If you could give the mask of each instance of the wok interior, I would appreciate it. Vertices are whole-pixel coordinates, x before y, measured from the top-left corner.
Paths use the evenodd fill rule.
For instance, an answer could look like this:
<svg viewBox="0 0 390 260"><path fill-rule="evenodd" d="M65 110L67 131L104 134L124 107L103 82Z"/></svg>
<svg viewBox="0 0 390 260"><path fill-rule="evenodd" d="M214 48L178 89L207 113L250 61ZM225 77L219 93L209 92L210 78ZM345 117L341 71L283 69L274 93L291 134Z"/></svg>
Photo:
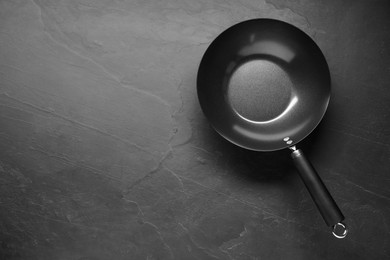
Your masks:
<svg viewBox="0 0 390 260"><path fill-rule="evenodd" d="M330 78L328 66L322 52L310 37L296 27L280 21L268 19L257 19L243 22L231 27L218 36L210 45L203 57L198 71L197 86L199 100L203 111L216 131L231 142L248 149L262 151L278 150L297 143L305 137L315 128L322 118L328 105L330 93Z"/></svg>
<svg viewBox="0 0 390 260"><path fill-rule="evenodd" d="M263 122L272 120L283 114L290 103L292 98L293 83L283 69L271 62L265 59L257 59L245 63L240 66L233 72L227 85L227 90L228 102L238 115L247 120L255 122Z"/></svg>

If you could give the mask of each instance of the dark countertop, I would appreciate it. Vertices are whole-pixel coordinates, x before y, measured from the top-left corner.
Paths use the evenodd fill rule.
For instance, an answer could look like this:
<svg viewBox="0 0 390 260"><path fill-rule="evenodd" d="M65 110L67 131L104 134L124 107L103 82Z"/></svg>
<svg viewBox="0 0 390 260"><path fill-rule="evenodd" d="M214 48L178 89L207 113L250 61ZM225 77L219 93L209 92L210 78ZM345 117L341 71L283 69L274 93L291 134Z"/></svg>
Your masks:
<svg viewBox="0 0 390 260"><path fill-rule="evenodd" d="M16 0L0 1L0 259L284 259L390 259L390 177L390 1L265 1L245 0L241 1L171 0L158 1L86 0ZM319 127L299 145L314 164L345 215L350 231L346 240L333 239L290 161L289 150L267 153L247 151L230 144L213 131L200 110L196 93L196 73L201 58L209 43L223 30L240 21L261 17L275 18L289 22L305 31L318 43L328 61L332 77L332 96L328 111Z"/></svg>

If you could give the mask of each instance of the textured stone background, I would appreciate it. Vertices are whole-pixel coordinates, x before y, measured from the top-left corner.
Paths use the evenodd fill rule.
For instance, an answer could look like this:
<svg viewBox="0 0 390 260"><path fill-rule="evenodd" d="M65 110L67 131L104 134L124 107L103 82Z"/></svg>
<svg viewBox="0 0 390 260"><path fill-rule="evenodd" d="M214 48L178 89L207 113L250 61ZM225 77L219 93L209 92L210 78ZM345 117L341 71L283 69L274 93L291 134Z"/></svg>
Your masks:
<svg viewBox="0 0 390 260"><path fill-rule="evenodd" d="M386 259L390 257L390 181L389 177L390 159L390 5L388 1L348 1L164 0L0 0L0 259L289 259ZM196 73L201 58L209 43L223 30L240 21L260 17L275 18L289 22L305 31L318 43L327 58L332 76L332 98L327 114L317 130L301 144L346 216L350 231L349 237L341 241L332 237L296 173L287 151L267 153L251 152L238 148L219 137L209 126L200 109L196 94Z"/></svg>

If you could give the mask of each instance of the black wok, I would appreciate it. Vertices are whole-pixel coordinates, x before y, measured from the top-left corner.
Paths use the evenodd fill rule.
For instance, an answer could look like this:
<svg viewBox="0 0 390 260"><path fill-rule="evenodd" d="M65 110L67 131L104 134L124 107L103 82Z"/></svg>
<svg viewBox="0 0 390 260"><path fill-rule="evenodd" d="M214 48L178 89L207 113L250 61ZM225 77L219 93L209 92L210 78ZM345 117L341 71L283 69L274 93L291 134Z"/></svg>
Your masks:
<svg viewBox="0 0 390 260"><path fill-rule="evenodd" d="M203 57L200 64L197 77L197 91L201 108L213 127L218 133L229 141L243 148L258 151L271 151L288 148L292 151L292 158L305 184L327 225L333 228L333 234L339 238L345 237L347 233L346 226L342 223L343 215L313 167L300 150L296 148L296 144L312 132L321 120L328 106L330 95L330 74L326 60L320 49L310 37L296 27L281 21L269 19L255 19L242 22L231 27L224 31L210 44Z"/></svg>

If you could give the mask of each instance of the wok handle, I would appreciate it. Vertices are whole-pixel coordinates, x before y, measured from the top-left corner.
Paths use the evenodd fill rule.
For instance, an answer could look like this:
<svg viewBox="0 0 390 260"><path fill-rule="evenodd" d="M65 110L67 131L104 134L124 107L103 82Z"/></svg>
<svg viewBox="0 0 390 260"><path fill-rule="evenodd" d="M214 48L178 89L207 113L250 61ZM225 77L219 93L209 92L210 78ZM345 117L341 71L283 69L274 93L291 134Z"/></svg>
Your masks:
<svg viewBox="0 0 390 260"><path fill-rule="evenodd" d="M332 232L335 237L340 238L344 238L347 234L347 230L346 226L341 222L344 220L344 216L324 184L316 171L309 161L306 158L301 150L298 149L293 151L291 155L293 159L295 165L303 181L311 196L322 216L324 220L328 226L332 227Z"/></svg>

